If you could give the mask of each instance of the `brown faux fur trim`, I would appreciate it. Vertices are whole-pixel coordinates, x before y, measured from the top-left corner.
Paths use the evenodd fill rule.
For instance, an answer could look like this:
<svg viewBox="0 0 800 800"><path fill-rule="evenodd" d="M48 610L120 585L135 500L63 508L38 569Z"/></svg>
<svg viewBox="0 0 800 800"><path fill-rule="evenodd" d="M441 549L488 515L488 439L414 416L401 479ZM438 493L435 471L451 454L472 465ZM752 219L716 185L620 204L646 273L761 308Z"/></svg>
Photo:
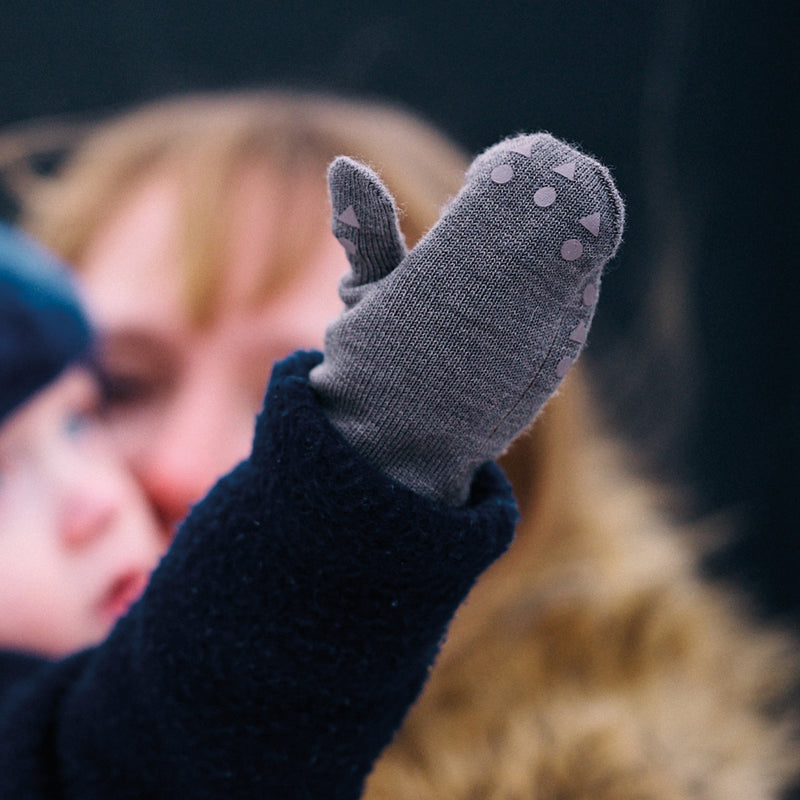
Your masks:
<svg viewBox="0 0 800 800"><path fill-rule="evenodd" d="M483 578L460 611L427 686L398 736L376 765L363 796L369 800L745 800L776 797L800 771L796 729L780 706L795 679L797 658L790 638L753 623L734 597L700 578L691 533L674 527L657 508L652 489L626 475L618 452L587 425L575 428L582 396L575 380L571 389L547 408L547 421L512 452L507 466L520 498L524 520L513 548Z"/></svg>

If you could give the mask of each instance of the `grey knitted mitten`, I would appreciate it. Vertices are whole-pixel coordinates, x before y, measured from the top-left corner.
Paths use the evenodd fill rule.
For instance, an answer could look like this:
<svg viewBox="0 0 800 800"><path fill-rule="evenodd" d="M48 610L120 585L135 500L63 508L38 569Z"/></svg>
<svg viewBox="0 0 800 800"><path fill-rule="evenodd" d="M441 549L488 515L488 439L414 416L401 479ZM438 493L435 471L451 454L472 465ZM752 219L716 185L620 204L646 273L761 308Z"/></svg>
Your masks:
<svg viewBox="0 0 800 800"><path fill-rule="evenodd" d="M474 472L483 462L496 458L531 421L555 390L584 345L597 300L602 266L613 256L621 239L625 208L605 167L545 133L507 139L478 156L466 174L466 183L434 228L407 254L391 197L373 171L349 158L337 158L329 169L334 232L346 251L352 268L339 287L346 309L327 329L324 361L310 373L311 383L332 423L361 454L391 478L434 500L455 506L467 500Z"/></svg>

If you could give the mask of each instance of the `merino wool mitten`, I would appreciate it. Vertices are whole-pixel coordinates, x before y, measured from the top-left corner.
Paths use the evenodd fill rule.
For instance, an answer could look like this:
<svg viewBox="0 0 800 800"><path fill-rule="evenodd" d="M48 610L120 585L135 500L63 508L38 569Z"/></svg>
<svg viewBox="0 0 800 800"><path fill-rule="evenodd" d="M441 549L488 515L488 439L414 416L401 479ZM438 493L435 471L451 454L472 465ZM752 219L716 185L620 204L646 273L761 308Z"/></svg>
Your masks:
<svg viewBox="0 0 800 800"><path fill-rule="evenodd" d="M330 420L348 442L388 477L427 497L453 506L467 500L473 475L482 462L496 458L531 421L558 386L584 346L597 301L602 268L620 245L625 210L608 171L600 164L546 133L510 138L486 150L470 166L464 186L435 225L408 254L398 226L394 202L374 171L344 156L331 163L328 175L333 211L333 231L346 250L351 268L339 287L346 309L327 329L324 360L309 377Z"/></svg>

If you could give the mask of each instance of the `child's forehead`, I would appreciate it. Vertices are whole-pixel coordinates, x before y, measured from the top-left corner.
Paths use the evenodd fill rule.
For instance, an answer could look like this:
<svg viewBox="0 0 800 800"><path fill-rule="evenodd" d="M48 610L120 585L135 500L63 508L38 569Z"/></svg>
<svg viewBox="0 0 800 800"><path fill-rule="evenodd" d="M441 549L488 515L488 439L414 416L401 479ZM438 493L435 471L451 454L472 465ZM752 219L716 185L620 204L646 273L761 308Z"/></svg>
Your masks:
<svg viewBox="0 0 800 800"><path fill-rule="evenodd" d="M85 366L74 366L61 373L52 381L29 397L0 421L0 454L27 448L48 435L53 426L58 426L67 418L82 410L91 408L97 397L97 390L94 377Z"/></svg>

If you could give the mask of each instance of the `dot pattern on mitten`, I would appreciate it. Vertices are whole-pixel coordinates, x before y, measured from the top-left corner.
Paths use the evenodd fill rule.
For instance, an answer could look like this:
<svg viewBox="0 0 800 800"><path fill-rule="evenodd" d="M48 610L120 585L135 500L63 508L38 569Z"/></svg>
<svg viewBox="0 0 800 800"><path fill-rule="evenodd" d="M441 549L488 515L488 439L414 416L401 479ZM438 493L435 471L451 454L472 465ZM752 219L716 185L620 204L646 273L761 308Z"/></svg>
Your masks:
<svg viewBox="0 0 800 800"><path fill-rule="evenodd" d="M624 207L608 171L599 163L546 133L506 139L478 156L467 172L465 185L436 224L409 253L405 250L393 200L374 172L349 158L338 158L329 169L334 233L347 251L351 269L339 288L347 309L327 329L324 362L311 372L311 382L332 422L353 446L389 477L434 500L454 505L467 501L472 477L481 463L498 457L532 420L560 383L585 345L599 295L602 268L618 249L624 223Z"/></svg>

